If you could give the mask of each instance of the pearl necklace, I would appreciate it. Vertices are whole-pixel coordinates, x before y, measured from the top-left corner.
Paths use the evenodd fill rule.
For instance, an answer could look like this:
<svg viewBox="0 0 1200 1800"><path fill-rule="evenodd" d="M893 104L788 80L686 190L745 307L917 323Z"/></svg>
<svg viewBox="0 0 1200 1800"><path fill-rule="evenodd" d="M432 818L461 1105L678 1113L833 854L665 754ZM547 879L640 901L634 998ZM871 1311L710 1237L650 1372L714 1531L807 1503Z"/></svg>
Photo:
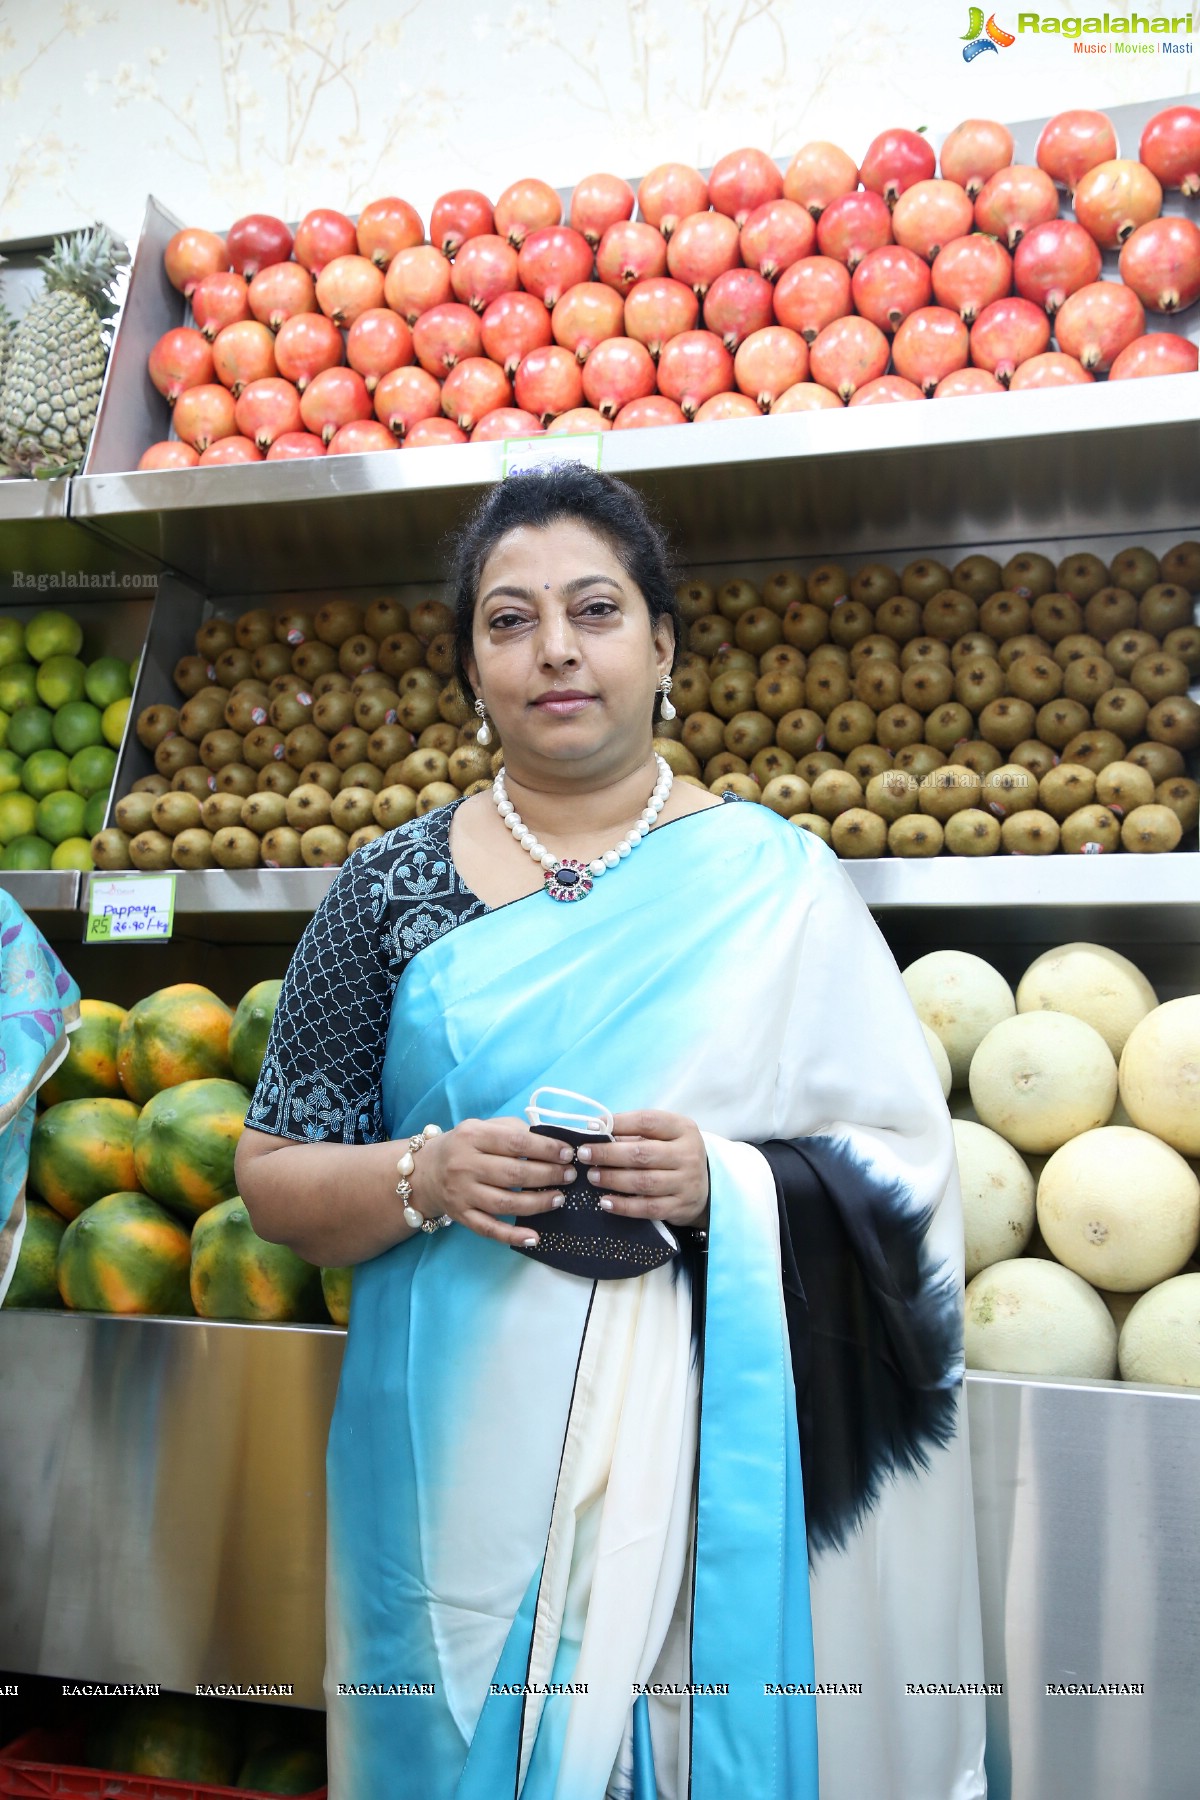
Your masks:
<svg viewBox="0 0 1200 1800"><path fill-rule="evenodd" d="M498 770L492 785L493 796L498 812L515 839L545 869L545 884L550 897L557 901L573 901L585 898L594 885L593 878L599 878L626 858L653 826L666 803L672 787L673 772L663 757L655 752L659 776L647 805L630 831L613 848L586 864L573 858L560 858L546 848L523 822L507 795L504 766Z"/></svg>

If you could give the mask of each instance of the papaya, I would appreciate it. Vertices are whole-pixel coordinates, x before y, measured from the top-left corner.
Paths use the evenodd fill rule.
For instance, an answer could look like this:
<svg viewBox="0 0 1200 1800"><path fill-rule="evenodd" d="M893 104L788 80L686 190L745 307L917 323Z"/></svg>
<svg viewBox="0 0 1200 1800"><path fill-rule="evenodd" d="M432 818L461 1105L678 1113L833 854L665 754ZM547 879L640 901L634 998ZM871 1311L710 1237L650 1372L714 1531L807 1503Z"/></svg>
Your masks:
<svg viewBox="0 0 1200 1800"><path fill-rule="evenodd" d="M271 1025L282 985L281 979L269 979L258 983L245 994L235 1010L229 1036L229 1054L233 1072L237 1080L249 1090L255 1089L261 1069Z"/></svg>
<svg viewBox="0 0 1200 1800"><path fill-rule="evenodd" d="M269 1795L307 1796L325 1787L326 1780L326 1759L319 1749L298 1745L275 1744L252 1751L241 1765L236 1784L238 1788Z"/></svg>
<svg viewBox="0 0 1200 1800"><path fill-rule="evenodd" d="M131 1100L108 1098L66 1100L46 1109L36 1118L30 1140L29 1185L68 1222L103 1196L119 1190L131 1190L141 1185L135 1169L134 1137L140 1109Z"/></svg>
<svg viewBox="0 0 1200 1800"><path fill-rule="evenodd" d="M351 1300L352 1267L322 1267L321 1272L322 1292L329 1315L334 1323L341 1326L348 1326Z"/></svg>
<svg viewBox="0 0 1200 1800"><path fill-rule="evenodd" d="M229 1035L233 1012L209 989L194 983L180 983L160 989L135 1003L122 1023L118 1035L117 1065L121 1086L129 1098L143 1105L159 1092L185 1082L205 1078L230 1078L233 1072L229 1059Z"/></svg>
<svg viewBox="0 0 1200 1800"><path fill-rule="evenodd" d="M233 1161L251 1096L240 1084L228 1079L210 1078L185 1081L156 1093L140 1112L133 1142L133 1159L136 1181L149 1195L192 1221L212 1207L236 1194Z"/></svg>
<svg viewBox="0 0 1200 1800"><path fill-rule="evenodd" d="M116 1192L96 1201L66 1227L57 1255L58 1291L67 1306L77 1310L127 1314L190 1314L189 1283L190 1242L187 1230L151 1197L139 1192Z"/></svg>
<svg viewBox="0 0 1200 1800"><path fill-rule="evenodd" d="M56 1262L59 1245L67 1225L59 1214L39 1200L29 1197L26 1201L26 1221L15 1269L3 1302L4 1307L60 1307L62 1303L56 1280Z"/></svg>
<svg viewBox="0 0 1200 1800"><path fill-rule="evenodd" d="M257 1321L315 1321L322 1313L320 1271L284 1245L264 1241L254 1230L244 1203L237 1195L206 1211L192 1227L190 1295L197 1314L210 1319Z"/></svg>
<svg viewBox="0 0 1200 1800"><path fill-rule="evenodd" d="M230 1787L242 1759L241 1735L234 1707L191 1696L167 1693L154 1698L126 1700L94 1746L104 1753L104 1766L116 1771L158 1779Z"/></svg>
<svg viewBox="0 0 1200 1800"><path fill-rule="evenodd" d="M83 998L80 1005L80 1021L69 1033L67 1056L40 1090L39 1102L47 1107L67 1100L98 1097L125 1098L117 1069L117 1048L119 1028L126 1016L126 1009L108 1002Z"/></svg>

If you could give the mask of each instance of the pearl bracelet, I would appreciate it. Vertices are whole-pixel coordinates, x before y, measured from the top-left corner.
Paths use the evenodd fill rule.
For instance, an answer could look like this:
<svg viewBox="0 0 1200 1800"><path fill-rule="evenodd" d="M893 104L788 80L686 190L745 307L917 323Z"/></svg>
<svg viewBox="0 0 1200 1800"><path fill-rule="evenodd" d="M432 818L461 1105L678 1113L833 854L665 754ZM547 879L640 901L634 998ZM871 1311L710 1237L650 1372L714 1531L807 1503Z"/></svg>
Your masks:
<svg viewBox="0 0 1200 1800"><path fill-rule="evenodd" d="M441 1134L441 1127L435 1124L427 1124L421 1133L410 1137L407 1149L397 1162L397 1170L401 1178L397 1184L395 1191L402 1201L405 1221L414 1230L433 1232L453 1222L447 1213L436 1219L427 1219L412 1203L412 1187L410 1178L415 1170L415 1155L425 1144L428 1138Z"/></svg>

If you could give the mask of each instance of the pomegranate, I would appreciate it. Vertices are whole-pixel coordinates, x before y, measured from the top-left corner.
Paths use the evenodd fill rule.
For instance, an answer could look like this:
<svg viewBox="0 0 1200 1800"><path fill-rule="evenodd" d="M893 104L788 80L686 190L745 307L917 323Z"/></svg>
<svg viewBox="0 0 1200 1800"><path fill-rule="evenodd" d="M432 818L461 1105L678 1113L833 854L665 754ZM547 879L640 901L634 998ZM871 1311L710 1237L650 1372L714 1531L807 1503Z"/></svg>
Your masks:
<svg viewBox="0 0 1200 1800"><path fill-rule="evenodd" d="M442 387L441 403L443 414L454 419L464 431L470 433L485 414L510 405L512 400L511 383L500 366L485 356L466 357L451 370Z"/></svg>
<svg viewBox="0 0 1200 1800"><path fill-rule="evenodd" d="M597 346L606 340L616 338L622 333L625 307L619 294L604 284L585 280L564 292L555 309L551 321L555 342L574 353L579 363L584 363Z"/></svg>
<svg viewBox="0 0 1200 1800"><path fill-rule="evenodd" d="M404 441L418 423L439 417L441 409L441 388L437 380L425 370L414 366L404 366L380 378L373 395L375 416L398 438Z"/></svg>
<svg viewBox="0 0 1200 1800"><path fill-rule="evenodd" d="M293 239L290 229L283 221L271 215L252 214L239 219L230 227L225 239L226 251L233 269L248 282L262 269L275 264L287 262L292 255Z"/></svg>
<svg viewBox="0 0 1200 1800"><path fill-rule="evenodd" d="M929 304L933 295L930 266L912 250L889 244L868 252L855 269L851 285L854 308L885 333L892 333L910 313Z"/></svg>
<svg viewBox="0 0 1200 1800"><path fill-rule="evenodd" d="M970 232L974 221L974 210L963 189L955 183L945 180L918 181L904 192L893 209L892 228L895 241L932 262L943 245Z"/></svg>
<svg viewBox="0 0 1200 1800"><path fill-rule="evenodd" d="M817 226L817 243L820 253L845 263L852 273L868 251L891 244L893 240L890 208L878 194L869 191L839 197L831 202L823 212Z"/></svg>
<svg viewBox="0 0 1200 1800"><path fill-rule="evenodd" d="M251 317L248 295L248 284L242 276L232 272L217 272L204 278L196 287L191 296L191 306L196 325L210 343L227 324L236 323Z"/></svg>
<svg viewBox="0 0 1200 1800"><path fill-rule="evenodd" d="M559 225L562 217L561 203L555 190L537 178L525 178L509 186L500 196L494 208L495 231L519 250L530 233L540 229Z"/></svg>
<svg viewBox="0 0 1200 1800"><path fill-rule="evenodd" d="M756 208L751 212L741 230L739 242L743 262L773 283L789 265L812 252L815 241L815 230L812 215L805 209L788 199L776 199Z"/></svg>
<svg viewBox="0 0 1200 1800"><path fill-rule="evenodd" d="M480 321L471 308L457 303L450 303L430 309L421 315L413 328L413 345L417 360L425 370L441 379L460 361L470 357L480 357L483 353Z"/></svg>
<svg viewBox="0 0 1200 1800"><path fill-rule="evenodd" d="M399 252L386 272L384 294L386 304L412 326L423 313L433 307L445 304L453 298L451 265L445 255L431 245L415 247Z"/></svg>
<svg viewBox="0 0 1200 1800"><path fill-rule="evenodd" d="M612 287L623 296L639 281L665 276L667 269L667 245L662 232L647 223L629 221L609 227L602 238L596 257L597 274L602 282Z"/></svg>
<svg viewBox="0 0 1200 1800"><path fill-rule="evenodd" d="M1178 189L1188 198L1200 193L1200 109L1188 104L1165 109L1150 120L1142 135L1138 156L1165 189Z"/></svg>
<svg viewBox="0 0 1200 1800"><path fill-rule="evenodd" d="M1160 332L1141 336L1125 347L1115 359L1109 372L1109 380L1149 377L1162 374L1196 373L1200 364L1200 347L1187 339L1172 333Z"/></svg>
<svg viewBox="0 0 1200 1800"><path fill-rule="evenodd" d="M1000 239L1013 251L1027 231L1038 225L1058 217L1059 201L1057 190L1050 176L1042 170L1028 165L1011 165L990 178L981 190L975 205L975 223L980 230Z"/></svg>
<svg viewBox="0 0 1200 1800"><path fill-rule="evenodd" d="M300 396L293 383L278 377L269 377L248 384L236 401L235 421L238 432L253 441L261 452L266 453L281 434L300 432L303 424L300 408Z"/></svg>
<svg viewBox="0 0 1200 1800"><path fill-rule="evenodd" d="M189 297L202 280L212 274L230 270L231 263L223 240L216 234L196 228L184 228L172 236L164 250L164 265L169 280L176 289Z"/></svg>
<svg viewBox="0 0 1200 1800"><path fill-rule="evenodd" d="M708 209L710 203L708 186L703 177L692 167L678 163L668 163L656 166L640 182L638 190L639 219L659 230L665 239L670 238L682 218Z"/></svg>
<svg viewBox="0 0 1200 1800"><path fill-rule="evenodd" d="M594 254L592 247L582 235L569 227L552 226L530 231L521 248L518 258L520 285L543 301L551 311L565 289L590 280L593 274Z"/></svg>
<svg viewBox="0 0 1200 1800"><path fill-rule="evenodd" d="M638 282L629 291L624 304L624 329L627 335L646 345L656 361L664 343L681 332L695 328L699 319L700 303L690 288L668 276L661 276Z"/></svg>
<svg viewBox="0 0 1200 1800"><path fill-rule="evenodd" d="M1004 297L983 308L970 331L970 356L973 364L993 374L1004 386L1008 386L1017 366L1047 350L1050 343L1050 323L1044 309L1029 300L1018 297Z"/></svg>
<svg viewBox="0 0 1200 1800"><path fill-rule="evenodd" d="M329 209L314 209L305 215L296 230L293 251L296 261L303 265L316 279L327 263L337 257L356 254L358 250L357 234L353 223L345 214Z"/></svg>
<svg viewBox="0 0 1200 1800"><path fill-rule="evenodd" d="M733 219L740 231L751 212L760 206L781 198L783 193L783 176L773 160L763 151L751 147L724 154L713 166L708 179L709 203L714 210Z"/></svg>
<svg viewBox="0 0 1200 1800"><path fill-rule="evenodd" d="M500 441L509 438L534 436L543 434L544 429L539 420L532 414L511 406L496 409L480 418L471 434L471 442Z"/></svg>
<svg viewBox="0 0 1200 1800"><path fill-rule="evenodd" d="M581 367L569 350L557 345L531 350L518 367L514 384L517 405L523 410L533 413L547 426L555 416L579 406L585 397Z"/></svg>
<svg viewBox="0 0 1200 1800"><path fill-rule="evenodd" d="M522 359L533 349L548 346L554 340L551 318L543 303L531 295L514 292L500 296L490 304L483 316L480 327L483 349L492 360L498 362L511 380Z"/></svg>
<svg viewBox="0 0 1200 1800"><path fill-rule="evenodd" d="M703 300L708 288L719 275L738 266L740 262L739 229L734 221L717 212L698 212L681 219L667 246L667 266L672 276L686 283Z"/></svg>
<svg viewBox="0 0 1200 1800"><path fill-rule="evenodd" d="M1119 283L1101 280L1086 285L1068 297L1057 314L1055 328L1060 350L1076 357L1087 372L1105 372L1122 350L1145 332L1144 307L1133 290Z"/></svg>
<svg viewBox="0 0 1200 1800"><path fill-rule="evenodd" d="M613 430L648 428L661 425L675 425L687 423L684 413L678 404L659 394L632 401L624 407L613 422Z"/></svg>
<svg viewBox="0 0 1200 1800"><path fill-rule="evenodd" d="M886 375L865 383L854 392L848 404L852 406L923 400L927 396L912 382L897 375Z"/></svg>
<svg viewBox="0 0 1200 1800"><path fill-rule="evenodd" d="M1161 215L1163 192L1161 186L1149 169L1137 161L1119 159L1102 162L1088 171L1079 182L1074 195L1076 218L1103 249L1117 249L1138 227Z"/></svg>
<svg viewBox="0 0 1200 1800"><path fill-rule="evenodd" d="M1001 244L981 233L974 233L950 241L937 255L931 269L933 291L939 304L956 311L969 327L983 309L1011 292L1013 267L1012 258Z"/></svg>
<svg viewBox="0 0 1200 1800"><path fill-rule="evenodd" d="M362 453L398 449L397 441L384 425L373 419L351 421L340 427L329 441L327 451L329 455Z"/></svg>
<svg viewBox="0 0 1200 1800"><path fill-rule="evenodd" d="M888 366L890 347L888 337L868 320L852 316L838 318L820 332L810 349L810 371L814 380L848 402L858 387L883 375Z"/></svg>
<svg viewBox="0 0 1200 1800"><path fill-rule="evenodd" d="M263 454L248 438L238 435L230 435L213 442L199 457L199 466L208 466L257 462L263 460Z"/></svg>
<svg viewBox="0 0 1200 1800"><path fill-rule="evenodd" d="M612 429L612 423L590 407L579 407L558 415L546 429L546 435L569 435L605 433Z"/></svg>
<svg viewBox="0 0 1200 1800"><path fill-rule="evenodd" d="M1152 311L1168 314L1189 308L1200 296L1200 228L1187 218L1171 216L1156 219L1137 228L1126 241L1120 253L1119 270L1122 279Z"/></svg>
<svg viewBox="0 0 1200 1800"><path fill-rule="evenodd" d="M969 359L969 334L966 326L957 313L939 305L916 309L898 327L892 345L892 358L896 374L917 385L926 396L931 396L944 377L965 367Z"/></svg>
<svg viewBox="0 0 1200 1800"><path fill-rule="evenodd" d="M1073 220L1054 219L1036 226L1023 237L1015 253L1013 266L1016 291L1024 298L1040 304L1052 318L1069 294L1100 277L1102 259L1098 248L1088 232Z"/></svg>
<svg viewBox="0 0 1200 1800"><path fill-rule="evenodd" d="M454 422L443 417L432 417L422 420L412 428L403 445L404 449L439 447L468 442L467 436Z"/></svg>
<svg viewBox="0 0 1200 1800"><path fill-rule="evenodd" d="M608 227L631 219L635 204L635 195L628 183L615 175L599 173L586 177L575 186L572 197L569 218L571 227L584 236L594 251Z"/></svg>
<svg viewBox="0 0 1200 1800"><path fill-rule="evenodd" d="M343 338L337 327L320 313L301 313L285 321L281 326L275 340L275 358L279 374L293 383L302 392L317 374L340 365L343 359Z"/></svg>
<svg viewBox="0 0 1200 1800"><path fill-rule="evenodd" d="M842 408L844 404L837 395L825 387L813 382L801 382L786 390L772 405L771 414L778 414Z"/></svg>
<svg viewBox="0 0 1200 1800"><path fill-rule="evenodd" d="M811 345L823 329L852 311L851 278L843 264L827 257L811 256L799 260L786 271L775 286L774 302L777 321L799 333Z"/></svg>
<svg viewBox="0 0 1200 1800"><path fill-rule="evenodd" d="M466 241L458 252L450 273L452 289L456 299L481 313L497 298L518 288L518 253L506 240L494 234L481 234Z"/></svg>
<svg viewBox="0 0 1200 1800"><path fill-rule="evenodd" d="M942 177L961 185L973 201L988 179L1012 162L1014 151L1013 135L1004 124L986 119L968 119L952 130L942 145L940 153L940 170Z"/></svg>
<svg viewBox="0 0 1200 1800"><path fill-rule="evenodd" d="M1048 122L1039 139L1035 153L1036 164L1057 184L1072 193L1084 175L1093 167L1116 157L1118 152L1116 133L1110 120L1103 113L1076 108L1057 114Z"/></svg>
<svg viewBox="0 0 1200 1800"><path fill-rule="evenodd" d="M218 384L208 384L182 391L174 409L172 422L179 439L201 454L215 441L235 434L236 428L234 399L225 387Z"/></svg>
<svg viewBox="0 0 1200 1800"><path fill-rule="evenodd" d="M148 448L142 455L137 465L137 470L168 470L195 466L199 460L198 453L189 445L177 440L161 440Z"/></svg>
<svg viewBox="0 0 1200 1800"><path fill-rule="evenodd" d="M808 373L809 355L805 340L796 332L786 327L771 325L755 331L745 338L737 350L734 362L734 376L738 390L754 399L761 412L769 412L781 394L794 385L805 382Z"/></svg>
<svg viewBox="0 0 1200 1800"><path fill-rule="evenodd" d="M349 368L331 368L318 373L307 386L300 402L301 418L306 429L319 436L327 447L340 427L353 421L370 419L373 415L372 401L361 376Z"/></svg>
<svg viewBox="0 0 1200 1800"><path fill-rule="evenodd" d="M757 418L761 416L759 407L749 397L739 392L727 391L718 394L705 401L696 411L693 422L699 424L745 417Z"/></svg>
<svg viewBox="0 0 1200 1800"><path fill-rule="evenodd" d="M381 307L367 310L359 316L349 330L346 340L346 359L350 367L363 376L368 392L373 392L380 378L395 369L412 363L414 356L411 331L403 319L389 309Z"/></svg>
<svg viewBox="0 0 1200 1800"><path fill-rule="evenodd" d="M814 141L802 147L795 155L785 174L783 191L786 198L804 207L817 219L826 206L836 197L854 192L859 184L859 168L840 147L826 141Z"/></svg>
<svg viewBox="0 0 1200 1800"><path fill-rule="evenodd" d="M894 129L883 132L875 138L869 147L860 169L860 182L865 189L883 197L888 207L893 207L902 193L917 182L933 178L936 168L936 154L924 136L908 130Z"/></svg>
<svg viewBox="0 0 1200 1800"><path fill-rule="evenodd" d="M442 196L435 202L430 218L429 237L431 245L436 246L446 258L454 258L464 242L476 236L493 234L494 230L493 210L490 201L477 190L454 190Z"/></svg>
<svg viewBox="0 0 1200 1800"><path fill-rule="evenodd" d="M393 196L370 202L359 215L356 228L357 254L370 260L382 271L386 271L393 257L404 249L422 245L425 241L424 227L416 210L405 200Z"/></svg>
<svg viewBox="0 0 1200 1800"><path fill-rule="evenodd" d="M289 318L318 311L315 286L312 276L299 263L286 262L270 265L254 276L249 285L247 297L250 312L260 322L276 333Z"/></svg>
<svg viewBox="0 0 1200 1800"><path fill-rule="evenodd" d="M733 356L714 333L702 329L679 334L664 346L658 365L658 385L661 393L679 404L686 418L692 419L703 402L716 394L730 390L734 384Z"/></svg>
<svg viewBox="0 0 1200 1800"><path fill-rule="evenodd" d="M589 404L608 420L614 419L623 406L633 400L653 395L656 388L656 373L654 361L645 345L629 337L616 336L599 345L587 361L583 373L583 393Z"/></svg>
<svg viewBox="0 0 1200 1800"><path fill-rule="evenodd" d="M1048 388L1092 383L1094 378L1075 357L1059 352L1047 352L1032 358L1017 369L1010 383L1009 391Z"/></svg>
<svg viewBox="0 0 1200 1800"><path fill-rule="evenodd" d="M967 368L950 373L938 384L933 397L937 399L1001 393L1005 390L995 376L982 369Z"/></svg>
<svg viewBox="0 0 1200 1800"><path fill-rule="evenodd" d="M156 389L173 406L179 395L186 388L212 383L214 379L213 353L209 343L200 331L185 326L167 332L159 338L149 355L148 367L151 380Z"/></svg>
<svg viewBox="0 0 1200 1800"><path fill-rule="evenodd" d="M326 454L326 448L319 436L305 431L298 431L284 434L277 438L267 453L266 460L298 460Z"/></svg>
<svg viewBox="0 0 1200 1800"><path fill-rule="evenodd" d="M772 285L760 275L744 268L734 268L717 277L704 297L703 318L705 327L720 337L729 351L733 353L747 336L768 326L774 319Z"/></svg>
<svg viewBox="0 0 1200 1800"><path fill-rule="evenodd" d="M217 335L212 347L213 368L218 381L231 390L235 400L246 385L252 381L274 375L278 372L274 352L274 338L266 326L256 321L241 321L225 328Z"/></svg>
<svg viewBox="0 0 1200 1800"><path fill-rule="evenodd" d="M349 255L334 258L325 265L317 279L316 294L321 311L340 327L348 329L363 312L381 307L384 300L384 274L374 262L364 256Z"/></svg>

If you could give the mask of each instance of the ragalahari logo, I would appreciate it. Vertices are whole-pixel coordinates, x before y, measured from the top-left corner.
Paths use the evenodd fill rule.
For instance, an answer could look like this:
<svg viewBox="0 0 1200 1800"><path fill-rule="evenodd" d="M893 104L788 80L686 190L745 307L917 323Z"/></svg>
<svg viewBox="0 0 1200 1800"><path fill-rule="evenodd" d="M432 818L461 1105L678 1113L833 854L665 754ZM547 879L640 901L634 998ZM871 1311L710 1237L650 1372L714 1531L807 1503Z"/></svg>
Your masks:
<svg viewBox="0 0 1200 1800"><path fill-rule="evenodd" d="M1016 38L997 24L994 14L985 19L982 7L972 5L969 10L969 30L964 36L963 59L969 64L981 53L1011 47Z"/></svg>

